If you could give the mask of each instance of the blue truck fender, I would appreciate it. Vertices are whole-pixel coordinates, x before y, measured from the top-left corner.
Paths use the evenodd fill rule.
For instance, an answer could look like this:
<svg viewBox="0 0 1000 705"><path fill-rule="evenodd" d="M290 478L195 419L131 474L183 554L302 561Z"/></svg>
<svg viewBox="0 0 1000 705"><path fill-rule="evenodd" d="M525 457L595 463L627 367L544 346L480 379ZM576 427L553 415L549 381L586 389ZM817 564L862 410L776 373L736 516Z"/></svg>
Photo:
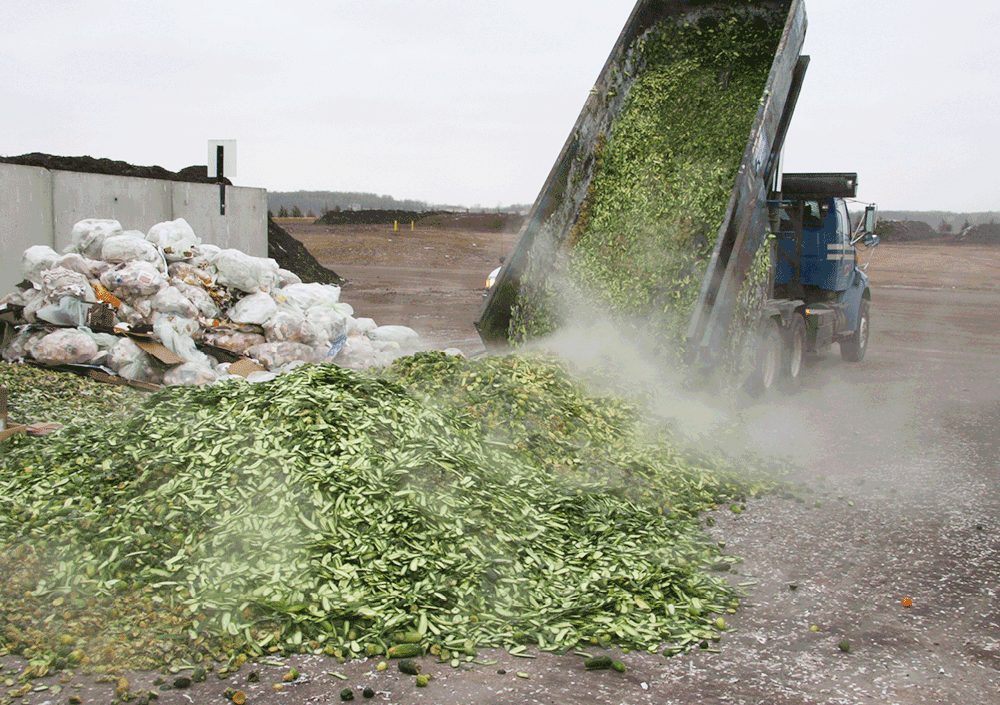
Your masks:
<svg viewBox="0 0 1000 705"><path fill-rule="evenodd" d="M871 296L868 275L856 268L854 279L851 286L841 294L841 302L847 305L843 309L846 319L846 329L837 333L841 334L850 334L856 331L861 301L865 299L870 300Z"/></svg>

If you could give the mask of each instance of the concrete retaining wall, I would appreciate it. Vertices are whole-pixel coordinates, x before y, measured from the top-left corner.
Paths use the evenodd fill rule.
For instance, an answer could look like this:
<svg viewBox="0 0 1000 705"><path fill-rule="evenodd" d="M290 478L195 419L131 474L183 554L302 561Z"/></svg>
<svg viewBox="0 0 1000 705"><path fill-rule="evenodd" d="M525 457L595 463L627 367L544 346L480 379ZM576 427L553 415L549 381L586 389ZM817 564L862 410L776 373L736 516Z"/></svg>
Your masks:
<svg viewBox="0 0 1000 705"><path fill-rule="evenodd" d="M48 245L60 253L68 245L73 224L87 218L111 218L119 221L125 229L147 232L154 224L183 217L203 241L224 248L234 248L255 256L267 256L267 202L265 189L226 186L226 215L220 215L218 185L60 171L20 165L0 164L0 296L13 290L22 278L19 271L21 255L29 246Z"/></svg>

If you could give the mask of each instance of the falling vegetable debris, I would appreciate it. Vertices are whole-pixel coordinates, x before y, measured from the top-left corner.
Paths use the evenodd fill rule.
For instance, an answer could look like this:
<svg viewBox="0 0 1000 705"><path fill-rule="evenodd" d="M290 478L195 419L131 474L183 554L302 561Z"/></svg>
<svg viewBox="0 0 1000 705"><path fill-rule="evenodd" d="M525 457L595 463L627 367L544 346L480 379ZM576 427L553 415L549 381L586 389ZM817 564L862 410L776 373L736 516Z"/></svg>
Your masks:
<svg viewBox="0 0 1000 705"><path fill-rule="evenodd" d="M21 653L42 669L84 665L96 668L173 666L215 658L237 668L249 655L304 652L350 657L437 654L443 658L468 657L484 646L564 652L585 644L677 653L719 636L720 615L736 608L733 590L709 569L724 559L700 526L698 513L762 490L715 467L687 459L666 437L656 439L637 408L619 399L591 397L551 358L511 356L475 360L424 352L398 361L380 376L313 364L266 382L228 381L205 387L171 387L155 393L129 415L96 416L41 439L14 439L0 454L0 652ZM3 382L23 368L11 365Z"/></svg>
<svg viewBox="0 0 1000 705"><path fill-rule="evenodd" d="M541 237L535 247L510 324L510 340L520 342L546 335L565 323L562 299L567 280L577 283L601 310L626 322L638 317L644 328L662 332L665 341L683 350L684 334L725 213L787 16L787 9L751 3L732 3L658 22L630 46L614 80L622 85L625 96L619 109L605 108L614 118L610 126L566 167L570 170L568 193L586 184L585 198L565 196L564 207L575 215L546 226L554 229L558 247ZM753 289L768 272L767 262L754 268L746 288ZM556 277L555 255L569 255L565 277ZM608 102L616 100L615 92L602 97Z"/></svg>

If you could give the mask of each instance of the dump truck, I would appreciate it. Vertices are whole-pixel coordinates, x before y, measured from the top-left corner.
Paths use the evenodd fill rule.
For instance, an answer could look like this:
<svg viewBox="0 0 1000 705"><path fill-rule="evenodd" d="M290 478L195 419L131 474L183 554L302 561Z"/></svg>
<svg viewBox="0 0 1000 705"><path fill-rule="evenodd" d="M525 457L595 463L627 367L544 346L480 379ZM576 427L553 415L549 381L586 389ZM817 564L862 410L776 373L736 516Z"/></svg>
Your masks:
<svg viewBox="0 0 1000 705"><path fill-rule="evenodd" d="M638 0L520 231L518 243L489 289L476 328L488 350L498 350L557 328L561 321L557 299L565 281L580 282L605 307L627 321L644 320L676 343L677 355L693 369L743 369L746 388L758 394L778 385L797 385L806 355L839 343L842 357L856 362L864 358L870 333L870 287L854 248L859 239L874 247L875 206L870 204L856 229L846 204L857 196L857 174L781 174L782 148L810 59L801 54L807 23L803 0L768 0L753 3L730 0Z"/></svg>

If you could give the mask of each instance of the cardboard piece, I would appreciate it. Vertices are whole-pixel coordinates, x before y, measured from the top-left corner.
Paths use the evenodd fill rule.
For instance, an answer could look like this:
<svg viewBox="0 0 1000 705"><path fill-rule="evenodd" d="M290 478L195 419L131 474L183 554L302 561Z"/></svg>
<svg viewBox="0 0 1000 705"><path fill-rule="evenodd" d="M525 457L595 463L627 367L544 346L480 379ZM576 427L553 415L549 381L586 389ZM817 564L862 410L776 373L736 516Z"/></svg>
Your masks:
<svg viewBox="0 0 1000 705"><path fill-rule="evenodd" d="M114 332L115 319L113 309L106 304L99 304L91 307L89 313L89 326L94 332L110 333Z"/></svg>
<svg viewBox="0 0 1000 705"><path fill-rule="evenodd" d="M8 343L12 340L16 332L16 326L23 323L23 314L24 306L12 304L0 304L0 348L6 347Z"/></svg>
<svg viewBox="0 0 1000 705"><path fill-rule="evenodd" d="M161 362L167 365L175 365L184 363L186 360L175 353L161 343L154 341L151 336L129 333L128 337L134 341L140 348Z"/></svg>
<svg viewBox="0 0 1000 705"><path fill-rule="evenodd" d="M63 424L56 422L38 422L36 423L28 424L26 427L26 431L29 436L45 436L63 427Z"/></svg>
<svg viewBox="0 0 1000 705"><path fill-rule="evenodd" d="M231 364L229 368L230 374L235 374L245 377L254 372L261 372L266 371L266 369L249 358L244 357Z"/></svg>
<svg viewBox="0 0 1000 705"><path fill-rule="evenodd" d="M26 426L15 424L8 424L4 430L0 432L0 443L11 437L18 434L22 434L26 433Z"/></svg>

